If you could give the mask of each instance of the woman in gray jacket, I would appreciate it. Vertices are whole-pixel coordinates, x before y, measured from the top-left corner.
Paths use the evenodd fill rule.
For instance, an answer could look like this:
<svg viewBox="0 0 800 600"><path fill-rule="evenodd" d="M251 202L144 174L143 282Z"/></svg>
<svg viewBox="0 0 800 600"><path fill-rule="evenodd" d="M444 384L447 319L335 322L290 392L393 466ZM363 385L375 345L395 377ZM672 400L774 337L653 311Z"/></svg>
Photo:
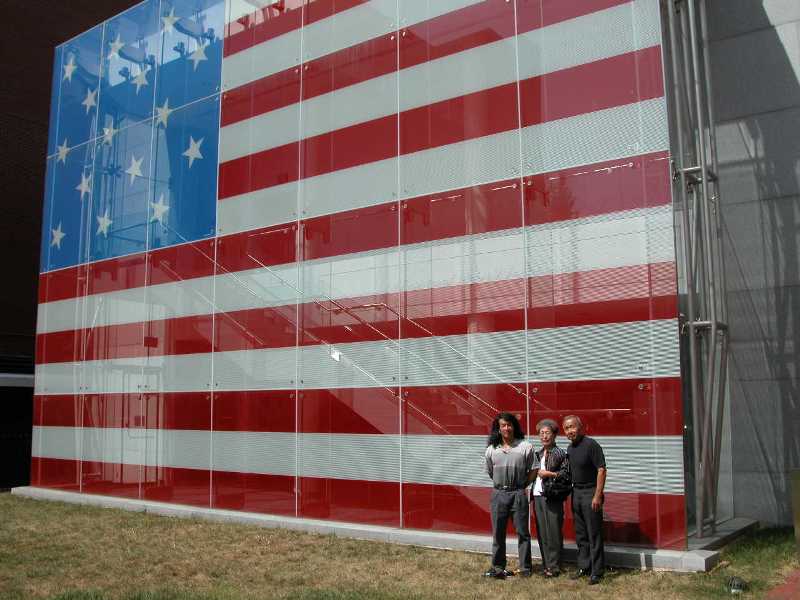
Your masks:
<svg viewBox="0 0 800 600"><path fill-rule="evenodd" d="M535 452L534 469L538 469L531 496L535 514L536 531L543 564L543 573L545 577L557 577L560 573L560 565L563 541L564 502L568 496L571 485L571 479L567 452L556 445L556 437L558 433L558 424L550 419L544 419L537 424L536 428L542 445L541 449Z"/></svg>

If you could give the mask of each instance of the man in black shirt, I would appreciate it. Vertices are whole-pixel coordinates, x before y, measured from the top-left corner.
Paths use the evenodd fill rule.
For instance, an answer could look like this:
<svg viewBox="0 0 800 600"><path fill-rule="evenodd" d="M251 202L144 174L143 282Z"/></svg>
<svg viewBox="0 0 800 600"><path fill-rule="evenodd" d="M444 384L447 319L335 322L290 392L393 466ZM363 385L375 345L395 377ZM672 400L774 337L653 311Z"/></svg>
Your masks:
<svg viewBox="0 0 800 600"><path fill-rule="evenodd" d="M563 419L562 429L571 443L567 449L573 479L572 509L578 550L578 570L573 576L574 580L586 575L590 575L589 585L598 584L603 576L605 568L602 523L603 492L606 478L606 465L603 450L597 441L584 435L584 425L579 417L571 415Z"/></svg>

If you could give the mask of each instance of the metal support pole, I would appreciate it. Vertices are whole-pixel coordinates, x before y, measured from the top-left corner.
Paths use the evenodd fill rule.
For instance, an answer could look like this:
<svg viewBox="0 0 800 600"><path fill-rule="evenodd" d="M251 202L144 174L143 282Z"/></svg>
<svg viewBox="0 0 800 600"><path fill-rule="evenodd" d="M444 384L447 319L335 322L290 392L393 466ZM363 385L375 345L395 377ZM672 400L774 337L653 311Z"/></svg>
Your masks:
<svg viewBox="0 0 800 600"><path fill-rule="evenodd" d="M693 444L695 454L699 451L700 437L699 425L701 420L699 398L701 393L699 385L697 339L695 333L695 307L694 274L692 270L693 256L689 212L687 177L684 161L684 133L682 92L679 78L677 34L676 29L676 11L674 3L670 1L668 13L669 30L670 34L673 94L676 109L675 114L678 150L677 157L682 209L681 217L683 230L681 238L684 251L687 319L689 354L690 384L692 392ZM694 460L695 471L694 475L696 526L699 538L703 536L703 507L702 474L698 460Z"/></svg>
<svg viewBox="0 0 800 600"><path fill-rule="evenodd" d="M711 224L712 213L710 209L707 170L706 130L705 132L703 83L701 77L697 32L698 24L694 0L688 0L689 35L691 52L694 95L696 106L699 159L702 170L702 176L699 185L702 216L703 233L706 241L704 254L706 273L706 289L708 296L708 305L711 328L708 338L707 349L708 353L706 374L705 393L706 402L704 414L701 460L703 472L711 489L710 497L714 496L715 482L711 480L713 472L711 468L712 458L712 407L717 355L717 312L714 282L715 268L710 248L713 235Z"/></svg>

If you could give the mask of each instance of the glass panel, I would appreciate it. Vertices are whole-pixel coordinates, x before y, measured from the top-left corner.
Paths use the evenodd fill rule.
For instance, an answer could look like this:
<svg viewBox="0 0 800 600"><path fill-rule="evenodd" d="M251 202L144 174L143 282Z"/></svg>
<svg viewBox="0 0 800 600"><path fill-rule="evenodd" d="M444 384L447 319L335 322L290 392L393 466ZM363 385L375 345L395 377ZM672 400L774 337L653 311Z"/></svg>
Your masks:
<svg viewBox="0 0 800 600"><path fill-rule="evenodd" d="M49 208L45 215L50 224L47 262L43 265L46 271L74 266L87 260L87 235L93 188L93 166L95 151L93 142L62 150L56 157L50 169L49 178L52 182L52 195L48 204Z"/></svg>
<svg viewBox="0 0 800 600"><path fill-rule="evenodd" d="M100 139L96 144L96 162L94 172L91 228L88 233L91 248L90 257L93 261L142 252L146 249L146 224L148 220L148 206L152 192L152 121L147 121L126 128L118 132L110 139Z"/></svg>
<svg viewBox="0 0 800 600"><path fill-rule="evenodd" d="M460 4L460 10L443 15L434 5L401 4L400 61L400 154L402 306L401 328L403 404L403 523L404 527L483 532L489 530L490 481L481 468L489 424L499 411L511 411L528 427L525 369L525 267L522 202L519 174L519 142L514 33L514 5L504 1ZM446 466L435 457L448 454Z"/></svg>
<svg viewBox="0 0 800 600"><path fill-rule="evenodd" d="M202 506L210 506L211 462L211 439L213 304L214 241L208 240L149 250L147 254L147 277L144 300L144 363L143 384L146 421L146 446L143 488L143 497ZM181 206L180 198L176 196L173 205L177 213L169 222L178 222ZM151 226L162 227L168 222L154 223L151 215Z"/></svg>
<svg viewBox="0 0 800 600"><path fill-rule="evenodd" d="M51 92L48 133L47 156L50 157L55 154L57 146L60 142L57 138L59 133L58 126L59 109L62 73L62 68L63 46L57 46L54 51L54 55L53 68L51 82Z"/></svg>
<svg viewBox="0 0 800 600"><path fill-rule="evenodd" d="M31 477L32 485L80 491L81 434L79 428L82 422L81 400L82 376L81 360L84 350L84 296L86 292L86 267L66 267L41 274L39 281L34 408ZM52 157L47 160L41 256L41 270L46 271L50 265L73 265L85 250L82 222L88 213L89 195L84 195L84 203L79 200L79 193L73 189L75 176L79 179L85 165L84 146L71 153Z"/></svg>
<svg viewBox="0 0 800 600"><path fill-rule="evenodd" d="M132 124L149 119L153 116L153 100L157 77L157 70L161 52L161 25L158 0L145 0L105 23L102 58L103 62L103 72L100 105L101 123L97 135L106 134L110 131L122 129Z"/></svg>
<svg viewBox="0 0 800 600"><path fill-rule="evenodd" d="M163 373L159 366L152 367L152 357L145 372L150 391L143 394L145 450L142 490L142 497L146 499L199 506L210 506L210 458L211 392L176 393L156 388L153 382ZM197 370L199 377L210 375L210 370Z"/></svg>
<svg viewBox="0 0 800 600"><path fill-rule="evenodd" d="M79 394L46 395L38 385L34 401L31 473L31 485L39 487L49 487L78 492L80 488L80 452L81 438L79 431L81 420L81 400Z"/></svg>
<svg viewBox="0 0 800 600"><path fill-rule="evenodd" d="M299 510L300 516L396 526L400 524L400 486L398 380L399 297L397 183L397 1L373 2L352 7L352 3L309 3L304 19L303 103L301 109L301 283L303 294L300 312L299 426L298 465L301 492ZM371 460L363 461L365 449Z"/></svg>
<svg viewBox="0 0 800 600"><path fill-rule="evenodd" d="M155 139L153 154L154 173L153 186L153 198L149 205L149 234L148 243L150 249L212 237L215 231L219 105L219 97L214 97L171 111L162 121L156 120Z"/></svg>
<svg viewBox="0 0 800 600"><path fill-rule="evenodd" d="M177 107L212 95L220 91L220 78L225 17L225 0L173 0L161 3L161 23L163 35L163 50L159 58L158 82L156 103L157 107Z"/></svg>
<svg viewBox="0 0 800 600"><path fill-rule="evenodd" d="M216 254L214 377L214 410L212 503L214 507L289 515L296 515L295 455L296 451L297 307L299 293L297 255L297 199L300 80L301 22L302 2L289 1L259 9L242 2L230 2L226 33L219 147L220 172Z"/></svg>
<svg viewBox="0 0 800 600"><path fill-rule="evenodd" d="M291 1L261 9L230 23L226 32L226 60L223 75L223 91L220 140L220 173L219 190L220 206L218 232L224 234L294 221L297 217L297 183L299 172L298 160L301 38L299 26L303 3Z"/></svg>
<svg viewBox="0 0 800 600"><path fill-rule="evenodd" d="M661 547L683 544L682 417L677 340L674 242L670 201L667 130L660 46L660 19L657 2L609 3L602 10L582 2L543 3L518 1L520 102L528 279L528 369L535 420L576 414L585 421L588 433L600 439L610 464L629 464L622 453L634 451L638 459L627 474L638 488L621 487L608 480L605 510L607 541ZM669 475L664 465L674 465L676 475ZM570 518L565 531L572 536Z"/></svg>
<svg viewBox="0 0 800 600"><path fill-rule="evenodd" d="M59 102L57 143L71 148L84 143L96 136L97 127L98 105L100 101L100 89L101 51L103 27L99 25L68 42L61 47L61 77L59 83Z"/></svg>
<svg viewBox="0 0 800 600"><path fill-rule="evenodd" d="M137 498L140 494L140 483L143 458L143 438L141 434L143 424L141 398L139 392L128 394L86 394L83 399L83 432L81 474L81 488L84 493L101 494Z"/></svg>

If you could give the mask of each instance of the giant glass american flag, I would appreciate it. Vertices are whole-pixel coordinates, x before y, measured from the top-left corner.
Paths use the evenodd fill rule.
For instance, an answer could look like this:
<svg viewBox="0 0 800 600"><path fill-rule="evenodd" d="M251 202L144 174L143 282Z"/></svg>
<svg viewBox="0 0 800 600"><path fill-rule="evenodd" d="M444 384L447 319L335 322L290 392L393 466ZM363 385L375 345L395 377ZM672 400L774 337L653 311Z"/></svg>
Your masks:
<svg viewBox="0 0 800 600"><path fill-rule="evenodd" d="M540 418L579 414L606 449L609 468L605 517L610 541L683 548L686 536L677 286L659 0L147 0L55 49L39 295L32 485L69 491L314 519L470 533L489 531L489 482L481 462L490 420L502 409L518 414L528 432Z"/></svg>

